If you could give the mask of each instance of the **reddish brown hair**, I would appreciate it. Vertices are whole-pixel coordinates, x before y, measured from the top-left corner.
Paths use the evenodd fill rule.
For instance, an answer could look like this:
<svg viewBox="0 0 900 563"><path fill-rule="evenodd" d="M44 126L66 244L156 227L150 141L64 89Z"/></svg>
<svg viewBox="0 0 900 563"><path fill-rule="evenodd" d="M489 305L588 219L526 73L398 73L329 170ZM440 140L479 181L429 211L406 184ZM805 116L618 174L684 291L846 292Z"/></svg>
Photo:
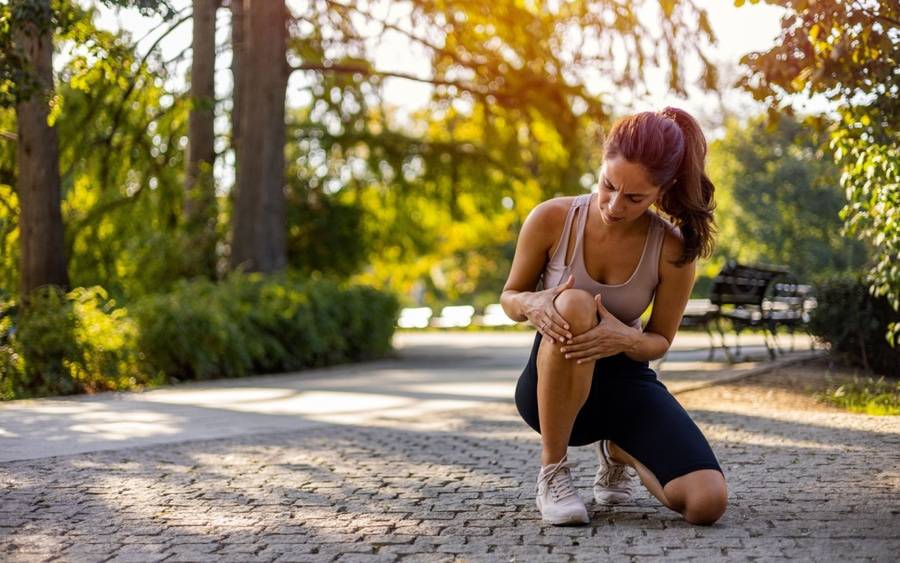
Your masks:
<svg viewBox="0 0 900 563"><path fill-rule="evenodd" d="M659 112L644 112L620 118L613 126L604 142L604 159L622 157L630 162L642 165L647 171L653 184L661 187L662 192L656 206L671 217L681 232L684 240L684 249L676 264L681 265L711 254L714 244L714 186L705 173L706 141L698 122L686 111L672 107L667 107Z"/></svg>

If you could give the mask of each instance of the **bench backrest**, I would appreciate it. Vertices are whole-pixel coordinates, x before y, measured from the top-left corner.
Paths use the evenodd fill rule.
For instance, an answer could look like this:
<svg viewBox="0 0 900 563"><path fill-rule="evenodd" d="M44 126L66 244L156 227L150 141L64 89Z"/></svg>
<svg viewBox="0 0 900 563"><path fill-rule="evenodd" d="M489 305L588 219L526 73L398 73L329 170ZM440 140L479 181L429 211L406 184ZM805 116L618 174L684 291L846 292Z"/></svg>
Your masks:
<svg viewBox="0 0 900 563"><path fill-rule="evenodd" d="M716 305L750 305L761 306L769 284L777 278L783 278L789 275L787 268L780 266L767 266L745 265L730 261L723 268L713 281L710 293L710 301Z"/></svg>

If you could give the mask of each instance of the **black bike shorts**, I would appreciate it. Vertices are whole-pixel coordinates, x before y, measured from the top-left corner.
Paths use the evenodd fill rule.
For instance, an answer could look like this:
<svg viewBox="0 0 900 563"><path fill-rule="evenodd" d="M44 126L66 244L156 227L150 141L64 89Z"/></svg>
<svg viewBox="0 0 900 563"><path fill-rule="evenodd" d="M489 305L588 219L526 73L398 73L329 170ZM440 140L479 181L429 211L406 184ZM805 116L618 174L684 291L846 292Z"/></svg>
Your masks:
<svg viewBox="0 0 900 563"><path fill-rule="evenodd" d="M589 396L576 417L569 442L570 446L584 446L603 439L611 440L647 467L664 486L673 479L699 469L722 470L708 442L698 427L646 362L635 361L623 353L596 361ZM537 390L538 376L536 362L542 335L537 332L529 360L517 382L515 400L518 411L527 424L540 433Z"/></svg>

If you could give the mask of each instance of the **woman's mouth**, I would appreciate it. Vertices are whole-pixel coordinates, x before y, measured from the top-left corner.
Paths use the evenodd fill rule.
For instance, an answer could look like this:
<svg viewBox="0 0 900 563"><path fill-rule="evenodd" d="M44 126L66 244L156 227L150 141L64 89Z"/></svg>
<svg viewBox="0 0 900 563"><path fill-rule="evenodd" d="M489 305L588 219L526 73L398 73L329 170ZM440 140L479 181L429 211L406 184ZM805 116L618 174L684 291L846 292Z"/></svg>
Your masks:
<svg viewBox="0 0 900 563"><path fill-rule="evenodd" d="M604 212L603 211L603 215L607 222L615 222L619 221L623 219L623 217L615 217L611 216Z"/></svg>

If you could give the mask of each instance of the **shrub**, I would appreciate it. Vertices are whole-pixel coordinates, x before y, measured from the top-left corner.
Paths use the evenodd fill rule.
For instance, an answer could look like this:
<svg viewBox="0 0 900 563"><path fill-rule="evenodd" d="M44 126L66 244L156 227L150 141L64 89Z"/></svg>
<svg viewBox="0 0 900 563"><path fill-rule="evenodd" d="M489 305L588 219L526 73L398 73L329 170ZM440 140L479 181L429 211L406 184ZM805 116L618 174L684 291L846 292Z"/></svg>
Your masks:
<svg viewBox="0 0 900 563"><path fill-rule="evenodd" d="M199 380L292 370L381 357L388 353L399 306L397 298L365 286L347 286L330 281L301 279L285 275L234 274L220 284L201 279L177 282L169 293L145 296L126 308L117 307L102 288L78 288L67 294L49 287L33 293L27 311L17 316L13 302L0 305L0 399L6 399L125 389L189 379Z"/></svg>
<svg viewBox="0 0 900 563"><path fill-rule="evenodd" d="M885 297L873 297L863 279L856 276L844 275L824 279L816 284L818 304L812 315L809 327L813 334L830 343L832 351L844 356L851 362L878 373L895 377L900 376L900 345L893 348L886 338L889 323L900 321L900 314L893 310Z"/></svg>
<svg viewBox="0 0 900 563"><path fill-rule="evenodd" d="M140 329L140 348L145 354L149 363L161 371L179 379L203 379L292 370L381 357L390 350L390 342L399 307L396 297L362 286L346 286L325 280L301 279L287 275L265 277L258 274L234 274L219 284L203 281L180 282L171 293L144 298L132 308Z"/></svg>
<svg viewBox="0 0 900 563"><path fill-rule="evenodd" d="M3 374L0 395L3 399L128 389L147 382L146 370L135 347L135 326L127 317L127 311L116 306L101 287L78 288L67 294L55 286L44 286L31 293L28 307L16 316L6 315L3 322L7 324L6 337L0 348L0 368Z"/></svg>

